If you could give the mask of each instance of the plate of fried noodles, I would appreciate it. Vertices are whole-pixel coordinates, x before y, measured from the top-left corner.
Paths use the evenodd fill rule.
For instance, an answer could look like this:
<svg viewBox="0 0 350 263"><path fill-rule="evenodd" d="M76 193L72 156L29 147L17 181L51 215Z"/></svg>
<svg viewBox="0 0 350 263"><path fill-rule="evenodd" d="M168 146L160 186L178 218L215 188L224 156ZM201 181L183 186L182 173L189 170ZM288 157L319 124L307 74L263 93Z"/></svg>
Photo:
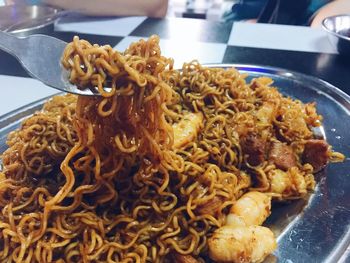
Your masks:
<svg viewBox="0 0 350 263"><path fill-rule="evenodd" d="M69 81L83 89L95 89L101 96L81 96L62 94L32 104L0 118L0 148L2 164L0 172L0 262L177 262L184 263L209 262L335 262L341 259L349 244L350 209L349 205L350 195L349 131L350 101L349 96L322 80L281 69L244 65L202 65L196 61L185 63L181 69L173 69L173 59L162 56L157 35L134 43L121 53L108 46L95 45L75 37L67 46L62 56L62 65L69 73Z"/></svg>

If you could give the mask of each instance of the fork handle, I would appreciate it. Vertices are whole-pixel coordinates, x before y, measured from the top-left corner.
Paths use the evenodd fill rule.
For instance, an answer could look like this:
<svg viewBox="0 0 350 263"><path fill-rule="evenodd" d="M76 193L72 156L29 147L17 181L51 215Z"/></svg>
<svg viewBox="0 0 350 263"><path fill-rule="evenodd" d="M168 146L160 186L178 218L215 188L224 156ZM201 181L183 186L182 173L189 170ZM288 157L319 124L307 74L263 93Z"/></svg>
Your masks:
<svg viewBox="0 0 350 263"><path fill-rule="evenodd" d="M0 49L5 51L18 58L19 58L23 50L23 47L21 39L12 35L11 34L0 31Z"/></svg>

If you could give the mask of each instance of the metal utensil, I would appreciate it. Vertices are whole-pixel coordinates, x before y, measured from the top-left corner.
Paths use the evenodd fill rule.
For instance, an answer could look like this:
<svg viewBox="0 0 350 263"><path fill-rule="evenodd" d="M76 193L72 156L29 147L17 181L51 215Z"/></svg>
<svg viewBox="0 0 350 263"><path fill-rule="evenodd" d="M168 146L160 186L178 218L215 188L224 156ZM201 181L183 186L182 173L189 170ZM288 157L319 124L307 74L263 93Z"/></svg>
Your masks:
<svg viewBox="0 0 350 263"><path fill-rule="evenodd" d="M69 73L62 67L60 61L65 47L68 43L50 36L42 35L32 35L28 37L19 38L4 32L0 32L0 49L14 56L21 64L30 76L39 80L50 87L67 92L82 95L98 95L97 89L85 89L83 90L79 89L74 85L69 82L68 77Z"/></svg>
<svg viewBox="0 0 350 263"><path fill-rule="evenodd" d="M48 32L49 30L53 31L53 24L56 19L66 13L66 11L47 6L37 5L13 4L14 5L0 6L0 30L7 32L14 32L18 35L27 35L35 33Z"/></svg>
<svg viewBox="0 0 350 263"><path fill-rule="evenodd" d="M350 15L341 15L337 16L333 16L325 18L322 22L323 29L327 31L330 42L335 46L339 53L339 54L343 54L349 56L350 56Z"/></svg>

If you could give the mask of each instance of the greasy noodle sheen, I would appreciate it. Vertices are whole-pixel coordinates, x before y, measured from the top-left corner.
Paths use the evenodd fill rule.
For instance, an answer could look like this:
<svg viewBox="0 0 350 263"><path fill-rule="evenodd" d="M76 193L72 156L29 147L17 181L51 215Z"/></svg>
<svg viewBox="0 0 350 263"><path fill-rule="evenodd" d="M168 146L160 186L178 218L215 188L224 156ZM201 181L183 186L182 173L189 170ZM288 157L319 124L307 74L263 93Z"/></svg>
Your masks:
<svg viewBox="0 0 350 263"><path fill-rule="evenodd" d="M320 126L322 118L316 112L315 103L307 104L282 96L268 78L262 77L249 82L236 69L206 68L195 61L184 65L181 71L172 69L173 60L161 56L158 36L132 44L123 54L107 46L93 45L77 37L66 46L61 63L70 73L70 81L83 89L96 88L102 97L88 97L68 95L56 96L45 104L44 109L24 121L20 129L10 134L8 140L9 149L2 154L4 168L0 176L0 262L174 262L178 255L189 255L192 262L203 261L209 257L207 241L215 230L225 224L229 208L245 193L252 190L264 192L278 200L302 198L315 187L314 174L318 162L308 162L307 150L316 142L311 128ZM327 162L341 160L343 156L330 150L326 145L325 156ZM278 160L280 147L289 158L289 162Z"/></svg>

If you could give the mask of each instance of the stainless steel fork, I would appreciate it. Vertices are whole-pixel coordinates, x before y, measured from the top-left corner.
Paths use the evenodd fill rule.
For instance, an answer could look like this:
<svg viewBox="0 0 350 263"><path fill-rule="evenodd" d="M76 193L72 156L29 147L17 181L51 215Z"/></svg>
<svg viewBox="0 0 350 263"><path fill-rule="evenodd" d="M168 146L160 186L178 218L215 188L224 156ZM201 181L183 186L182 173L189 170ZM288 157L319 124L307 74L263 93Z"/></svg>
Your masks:
<svg viewBox="0 0 350 263"><path fill-rule="evenodd" d="M32 35L28 37L19 38L7 33L1 32L0 30L0 49L14 56L21 64L31 77L35 78L47 85L58 90L81 95L98 95L97 90L95 89L85 89L83 90L72 84L68 81L69 73L61 66L61 57L67 43L59 39L50 36L42 35Z"/></svg>

